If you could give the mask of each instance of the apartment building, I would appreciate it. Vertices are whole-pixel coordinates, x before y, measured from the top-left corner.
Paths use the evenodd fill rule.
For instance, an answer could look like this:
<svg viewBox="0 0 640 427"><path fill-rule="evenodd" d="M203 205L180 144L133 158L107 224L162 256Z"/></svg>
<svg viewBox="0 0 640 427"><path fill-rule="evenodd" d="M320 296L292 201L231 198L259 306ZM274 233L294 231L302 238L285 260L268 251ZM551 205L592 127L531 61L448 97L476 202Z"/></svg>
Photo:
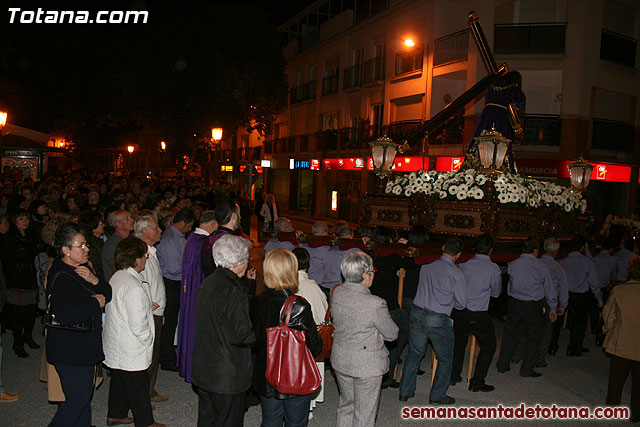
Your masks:
<svg viewBox="0 0 640 427"><path fill-rule="evenodd" d="M588 195L594 213L635 211L639 180L638 113L639 74L636 68L637 40L640 29L640 4L630 0L319 0L280 26L290 91L288 107L277 116L274 133L260 142L262 149L253 149L264 164L263 174L268 191L290 209L358 221L360 196L376 190L376 177L372 171L368 141L383 134L399 142L413 134L415 130L487 74L467 26L467 13L475 10L498 63L506 62L522 74L527 106L520 116L525 129L523 139L513 141L519 173L568 183L566 165L581 154L596 167ZM480 97L436 132L418 141L411 152L396 157L396 172L429 169L448 171L459 167L485 101ZM239 135L237 140L248 147L258 143L255 135Z"/></svg>

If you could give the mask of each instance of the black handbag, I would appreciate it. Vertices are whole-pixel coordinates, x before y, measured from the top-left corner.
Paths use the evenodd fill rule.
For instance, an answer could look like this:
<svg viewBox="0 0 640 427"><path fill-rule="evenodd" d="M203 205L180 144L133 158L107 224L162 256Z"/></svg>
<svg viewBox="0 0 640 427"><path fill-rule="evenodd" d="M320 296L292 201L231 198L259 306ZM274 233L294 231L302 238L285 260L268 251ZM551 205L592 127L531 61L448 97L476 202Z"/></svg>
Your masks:
<svg viewBox="0 0 640 427"><path fill-rule="evenodd" d="M89 317L88 319L73 325L65 325L60 323L53 312L51 305L51 295L48 297L46 310L42 318L42 322L45 327L82 332L90 332L93 328L93 316ZM52 279L51 287L54 285L56 280L60 274L66 274L73 278L69 273L62 271L55 274ZM93 295L96 293L79 282L74 277L74 280L86 290Z"/></svg>

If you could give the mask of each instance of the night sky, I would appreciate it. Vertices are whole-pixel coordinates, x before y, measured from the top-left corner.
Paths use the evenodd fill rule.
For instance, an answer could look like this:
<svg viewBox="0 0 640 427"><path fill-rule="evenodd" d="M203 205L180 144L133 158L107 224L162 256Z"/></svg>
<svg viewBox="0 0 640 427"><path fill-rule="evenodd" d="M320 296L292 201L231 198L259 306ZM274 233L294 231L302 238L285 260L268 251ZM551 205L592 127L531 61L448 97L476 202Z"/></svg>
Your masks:
<svg viewBox="0 0 640 427"><path fill-rule="evenodd" d="M271 109L286 96L286 82L282 85L284 64L276 28L312 2L308 0L236 1L130 1L34 2L0 1L0 90L0 109L9 110L11 123L46 132L92 127L148 127L150 123L172 123L176 136L206 127L204 123L216 120L231 125L231 115L244 116L250 105L256 104L258 116ZM25 10L88 10L93 18L98 10L149 10L148 24L43 24L9 23L9 7Z"/></svg>

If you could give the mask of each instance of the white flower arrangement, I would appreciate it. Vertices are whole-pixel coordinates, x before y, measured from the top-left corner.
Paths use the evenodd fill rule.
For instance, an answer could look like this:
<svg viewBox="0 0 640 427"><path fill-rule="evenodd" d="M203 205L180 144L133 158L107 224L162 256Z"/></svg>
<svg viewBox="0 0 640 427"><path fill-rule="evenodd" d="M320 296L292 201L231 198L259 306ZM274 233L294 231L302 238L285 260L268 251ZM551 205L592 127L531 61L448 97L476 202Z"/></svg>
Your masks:
<svg viewBox="0 0 640 427"><path fill-rule="evenodd" d="M466 171L442 173L434 171L420 171L405 175L400 175L387 183L385 191L396 195L403 195L409 197L413 194L422 193L439 200L483 200L487 196L484 187L488 181L488 176L471 169ZM554 207L569 213L579 212L584 213L587 207L587 203L578 192L574 192L570 189L550 182L542 181L518 175L508 174L496 176L494 183L497 198L501 204L520 204L530 208L547 207Z"/></svg>

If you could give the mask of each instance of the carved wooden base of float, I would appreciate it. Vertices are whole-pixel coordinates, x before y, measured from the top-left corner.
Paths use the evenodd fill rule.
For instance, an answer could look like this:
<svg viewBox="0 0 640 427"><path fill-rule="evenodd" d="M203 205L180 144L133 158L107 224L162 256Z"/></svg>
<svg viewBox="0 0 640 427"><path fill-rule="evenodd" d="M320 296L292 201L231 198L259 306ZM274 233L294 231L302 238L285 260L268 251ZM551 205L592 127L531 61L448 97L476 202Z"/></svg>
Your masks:
<svg viewBox="0 0 640 427"><path fill-rule="evenodd" d="M479 201L450 201L432 200L425 195L415 194L410 197L395 197L371 195L365 194L362 199L361 210L361 224L373 227L382 226L399 229L408 229L415 225L424 225L430 233L450 236L475 237L487 233L497 242L517 242L532 237L541 239L552 236L562 240L568 240L578 234L584 234L589 222L587 218L564 214L556 209L540 208L536 209L512 208L504 207L495 199Z"/></svg>

